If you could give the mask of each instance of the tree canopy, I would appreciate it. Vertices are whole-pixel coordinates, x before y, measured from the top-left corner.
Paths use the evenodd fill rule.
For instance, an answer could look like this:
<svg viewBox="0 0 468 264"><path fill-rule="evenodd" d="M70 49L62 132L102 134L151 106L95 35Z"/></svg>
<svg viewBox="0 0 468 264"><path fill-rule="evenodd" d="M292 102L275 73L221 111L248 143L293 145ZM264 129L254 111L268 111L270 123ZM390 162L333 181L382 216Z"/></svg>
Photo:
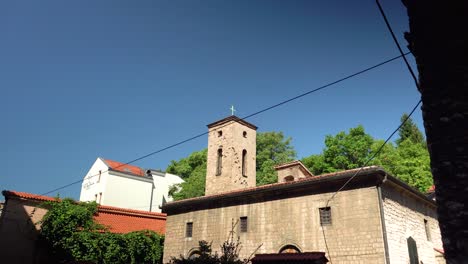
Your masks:
<svg viewBox="0 0 468 264"><path fill-rule="evenodd" d="M262 185L277 182L277 174L274 168L275 165L294 160L296 156L296 152L291 144L291 138L287 138L280 132L265 132L261 133L257 133L256 167L257 179L257 185ZM171 187L170 193L173 198L177 200L200 196L204 195L205 189L207 151L207 150L207 149L191 153L188 157L175 161L171 161L171 164L167 167L166 171L173 174L179 175L186 181L178 186Z"/></svg>
<svg viewBox="0 0 468 264"><path fill-rule="evenodd" d="M373 160L366 165L376 165L381 166L389 173L425 193L433 183L430 168L430 163L429 154L422 133L410 118L409 118L399 131L399 137L394 144L390 142L386 144ZM321 154L316 154L303 158L302 161L315 175L331 172L356 168L364 166L366 161L377 152L384 142L383 140L379 140L366 133L362 126L358 126L350 129L347 133L343 131L335 135L327 135L325 139L325 147ZM405 120L408 116L403 115L401 120Z"/></svg>
<svg viewBox="0 0 468 264"><path fill-rule="evenodd" d="M402 121L408 119L399 131L399 137L393 143L389 141L368 165L380 165L389 173L423 192L433 184L428 150L422 133L410 117L405 114L401 117ZM374 155L385 141L373 137L365 131L364 127L360 125L346 131L342 131L334 135L326 135L324 142L325 146L320 154L314 154L303 158L302 162L315 175L357 168L363 166L370 157ZM282 132L266 132L257 134L257 157L256 162L257 186L277 182L277 172L273 169L275 165L295 160L296 153L291 143L291 138L285 138ZM178 161L172 161L166 171L182 176L187 182L181 184L182 189L173 188L171 193L176 200L204 195L206 171L206 149L194 153Z"/></svg>
<svg viewBox="0 0 468 264"><path fill-rule="evenodd" d="M76 202L71 199L65 199L60 201L46 202L43 206L49 210L41 221L40 239L46 246L50 257L49 262L58 263L64 263L72 261L100 263L160 263L162 258L163 241L163 237L150 230L133 232L125 234L116 234L108 232L104 226L98 224L94 221L93 216L97 211L97 204L94 202L88 203L80 202Z"/></svg>

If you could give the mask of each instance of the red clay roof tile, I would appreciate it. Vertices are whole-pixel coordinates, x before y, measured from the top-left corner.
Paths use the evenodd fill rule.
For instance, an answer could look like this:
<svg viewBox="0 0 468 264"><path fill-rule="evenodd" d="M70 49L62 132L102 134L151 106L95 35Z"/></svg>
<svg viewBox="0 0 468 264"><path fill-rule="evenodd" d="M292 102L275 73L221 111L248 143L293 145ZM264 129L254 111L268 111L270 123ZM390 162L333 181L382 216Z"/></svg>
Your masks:
<svg viewBox="0 0 468 264"><path fill-rule="evenodd" d="M165 233L166 214L154 212L150 212L109 206L103 206L101 204L98 208L98 212L94 219L99 223L109 228L109 231L115 233L126 233L134 231L147 230L151 230L161 234ZM6 190L2 192L5 197L15 197L29 200L40 201L57 201L57 198L23 192L9 191Z"/></svg>
<svg viewBox="0 0 468 264"><path fill-rule="evenodd" d="M107 159L102 159L111 169L122 172L134 174L140 176L145 176L145 172L142 168L132 165L119 162Z"/></svg>

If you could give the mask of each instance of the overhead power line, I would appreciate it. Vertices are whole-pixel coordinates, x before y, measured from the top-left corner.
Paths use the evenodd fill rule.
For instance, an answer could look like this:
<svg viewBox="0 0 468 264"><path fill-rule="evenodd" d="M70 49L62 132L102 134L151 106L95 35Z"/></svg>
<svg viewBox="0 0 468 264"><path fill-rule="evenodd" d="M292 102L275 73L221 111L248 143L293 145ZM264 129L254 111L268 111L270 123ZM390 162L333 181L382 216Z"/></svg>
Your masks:
<svg viewBox="0 0 468 264"><path fill-rule="evenodd" d="M321 86L313 89L270 106L243 117L240 119L247 119L265 112L296 100L324 89L344 81L365 73L372 70L382 66L396 60L411 52L407 52L402 55L396 56L379 63L356 72ZM122 164L112 169L117 169L123 166L131 164L154 155L183 144L208 134L208 132L204 132L167 146L132 160ZM55 188L40 195L46 195L74 185L82 182L84 180L81 179L56 188ZM91 175L87 179L98 176L99 174Z"/></svg>
<svg viewBox="0 0 468 264"><path fill-rule="evenodd" d="M357 170L353 176L348 179L326 202L326 207L328 207L330 201L352 181L369 163L371 161L382 151L385 146L390 140L408 120L419 106L422 102L421 98L413 108L409 114L401 123L390 135L374 154L369 157L359 170ZM408 54L412 52L408 52L404 53L385 14L385 13L379 1L380 0L376 0L376 3L382 16L389 31L395 44L400 52L400 56L403 57L405 63L411 76L414 81L416 86L419 91L419 84L416 76L406 57L407 53ZM322 232L325 243L327 254L330 259L330 263L332 263L329 250L325 232L325 231L322 225Z"/></svg>

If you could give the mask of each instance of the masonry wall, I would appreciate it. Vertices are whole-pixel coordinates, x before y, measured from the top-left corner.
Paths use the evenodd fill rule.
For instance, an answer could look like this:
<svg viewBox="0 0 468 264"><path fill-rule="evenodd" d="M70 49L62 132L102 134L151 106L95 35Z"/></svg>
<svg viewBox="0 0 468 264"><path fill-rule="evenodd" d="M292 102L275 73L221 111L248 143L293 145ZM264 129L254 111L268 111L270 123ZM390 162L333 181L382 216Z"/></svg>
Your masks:
<svg viewBox="0 0 468 264"><path fill-rule="evenodd" d="M441 235L437 218L436 207L426 202L404 190L393 188L386 183L382 189L384 216L388 240L390 263L409 263L409 254L407 244L407 240L410 236L416 241L418 254L420 262L426 264L432 264L444 263L440 254L433 248L442 249ZM426 237L425 218L428 225L430 240Z"/></svg>
<svg viewBox="0 0 468 264"><path fill-rule="evenodd" d="M316 251L327 252L320 223L319 208L324 207L331 194L327 193L267 201L259 201L254 203L223 207L222 203L219 208L195 211L174 215L168 215L166 225L167 229L164 252L164 263L167 263L171 256L188 255L190 251L196 249L199 240L213 241L213 251L219 251L219 246L228 236L233 222L244 216L248 216L248 233L239 233L239 225L235 230L240 237L242 243L241 258L247 258L250 254L254 253L256 248L261 245L256 253L278 253L284 245L293 245L299 248L301 252ZM375 187L371 187L340 192L330 204L332 215L332 225L324 227L330 254L326 257L332 259L333 263L384 263L384 249L377 190ZM185 237L186 222L193 222L193 237L189 238Z"/></svg>
<svg viewBox="0 0 468 264"><path fill-rule="evenodd" d="M205 194L209 195L256 186L256 131L237 122L231 121L230 123L211 128L209 129L208 138L207 168L206 181L206 187ZM222 149L222 166L221 175L216 175L217 165L218 149ZM242 160L243 150L247 150L246 167L247 175L242 175ZM221 136L217 133L222 132Z"/></svg>
<svg viewBox="0 0 468 264"><path fill-rule="evenodd" d="M27 201L14 199L9 199L4 209L0 225L0 259L2 263L16 263L20 264L27 263L34 263L39 260L40 256L36 243L40 227L37 223L40 221L47 211L47 210L41 208L37 208L37 203L31 203Z"/></svg>

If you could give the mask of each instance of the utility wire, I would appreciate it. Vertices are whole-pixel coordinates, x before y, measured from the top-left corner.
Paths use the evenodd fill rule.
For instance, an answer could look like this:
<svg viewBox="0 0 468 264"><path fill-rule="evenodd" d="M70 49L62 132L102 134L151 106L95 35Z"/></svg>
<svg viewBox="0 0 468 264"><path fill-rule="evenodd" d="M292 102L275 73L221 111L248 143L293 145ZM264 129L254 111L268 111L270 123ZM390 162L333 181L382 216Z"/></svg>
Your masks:
<svg viewBox="0 0 468 264"><path fill-rule="evenodd" d="M381 152L384 147L390 140L399 130L407 121L412 115L422 102L421 98L413 108L409 114L401 123L390 135L374 154L370 157L366 161L355 174L351 177L328 199L326 203L327 208L331 200L351 182L367 165L371 161ZM404 53L399 43L389 22L379 1L380 0L376 0L376 3L382 16L389 31L399 51L401 56L404 60L407 67L414 81L416 86L419 91L419 84L417 80L416 76L406 57L410 52ZM327 242L325 232L322 225L322 232L325 243L327 254L330 259L330 263L332 263Z"/></svg>
<svg viewBox="0 0 468 264"><path fill-rule="evenodd" d="M389 63L398 59L410 53L410 51L401 55L399 55L359 71L341 78L339 79L316 88L273 105L243 117L240 119L246 119L260 114L303 97L319 91L349 79L365 73L379 67ZM204 132L165 147L147 154L138 158L122 164L112 169L116 170L117 169L123 166L128 165L159 153L164 151L175 147L198 138L208 134L208 132ZM85 179L81 179L76 181L75 181L46 192L40 195L46 195L74 185L80 183ZM90 175L87 179L100 175L98 173L94 175Z"/></svg>

